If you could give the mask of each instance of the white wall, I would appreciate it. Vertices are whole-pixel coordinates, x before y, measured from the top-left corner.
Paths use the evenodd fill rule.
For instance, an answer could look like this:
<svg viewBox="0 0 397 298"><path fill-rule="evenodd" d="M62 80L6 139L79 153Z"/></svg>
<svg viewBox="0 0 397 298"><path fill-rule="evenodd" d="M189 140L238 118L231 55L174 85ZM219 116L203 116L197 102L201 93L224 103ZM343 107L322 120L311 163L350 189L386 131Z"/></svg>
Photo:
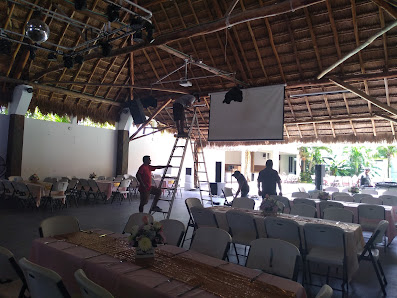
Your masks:
<svg viewBox="0 0 397 298"><path fill-rule="evenodd" d="M209 182L215 182L216 174L216 162L220 162L222 163L221 170L221 179L224 179L225 175L225 152L223 149L205 148L204 150L205 160L206 162ZM225 181L220 181L223 182Z"/></svg>
<svg viewBox="0 0 397 298"><path fill-rule="evenodd" d="M89 174L94 172L98 175L111 176L115 175L116 154L117 142L117 131L113 130L75 125L64 123L60 123L31 119L25 119L24 142L22 160L22 177L27 178L34 173L38 174L41 179L47 176L76 176L82 178L88 178Z"/></svg>
<svg viewBox="0 0 397 298"><path fill-rule="evenodd" d="M241 151L226 151L225 154L225 163L228 164L240 164L241 166Z"/></svg>
<svg viewBox="0 0 397 298"><path fill-rule="evenodd" d="M6 115L0 114L0 155L6 162L7 152L8 137L9 121L9 115Z"/></svg>

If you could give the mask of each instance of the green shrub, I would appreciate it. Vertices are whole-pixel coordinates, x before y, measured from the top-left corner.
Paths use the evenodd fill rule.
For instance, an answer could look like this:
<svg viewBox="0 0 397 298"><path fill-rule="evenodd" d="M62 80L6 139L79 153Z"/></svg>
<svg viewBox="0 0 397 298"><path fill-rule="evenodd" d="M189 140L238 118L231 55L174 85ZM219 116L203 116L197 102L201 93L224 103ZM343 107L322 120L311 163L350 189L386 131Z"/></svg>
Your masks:
<svg viewBox="0 0 397 298"><path fill-rule="evenodd" d="M311 174L308 172L301 172L300 175L300 182L312 183L313 182L312 179Z"/></svg>

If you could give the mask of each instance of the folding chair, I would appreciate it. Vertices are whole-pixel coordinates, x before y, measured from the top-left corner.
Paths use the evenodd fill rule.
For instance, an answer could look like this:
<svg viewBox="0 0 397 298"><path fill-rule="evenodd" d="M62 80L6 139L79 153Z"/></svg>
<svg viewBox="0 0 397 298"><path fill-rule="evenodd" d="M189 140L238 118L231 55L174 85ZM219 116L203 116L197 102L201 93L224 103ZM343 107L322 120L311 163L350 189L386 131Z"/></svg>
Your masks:
<svg viewBox="0 0 397 298"><path fill-rule="evenodd" d="M40 224L39 229L39 233L40 237L50 237L58 235L71 233L75 232L79 232L80 230L79 222L77 218L73 216L54 216L43 220Z"/></svg>
<svg viewBox="0 0 397 298"><path fill-rule="evenodd" d="M166 219L159 221L162 225L162 229L165 236L166 242L166 244L168 244L176 246L180 246L185 229L185 227L183 223L177 220L171 219Z"/></svg>
<svg viewBox="0 0 397 298"><path fill-rule="evenodd" d="M188 198L185 200L185 204L189 215L189 220L184 234L182 242L182 246L183 246L185 241L187 240L191 240L191 237L190 239L186 239L186 237L189 227L193 228L193 233L196 228L193 217L192 216L191 211L190 209L195 206L195 207L204 208L199 198Z"/></svg>
<svg viewBox="0 0 397 298"><path fill-rule="evenodd" d="M202 227L197 229L191 245L190 250L198 252L218 259L226 259L231 240L231 236L225 231L221 229L212 227Z"/></svg>
<svg viewBox="0 0 397 298"><path fill-rule="evenodd" d="M85 273L82 269L78 269L74 274L76 280L80 288L81 293L83 298L113 298L114 296L104 288L94 282L87 277Z"/></svg>

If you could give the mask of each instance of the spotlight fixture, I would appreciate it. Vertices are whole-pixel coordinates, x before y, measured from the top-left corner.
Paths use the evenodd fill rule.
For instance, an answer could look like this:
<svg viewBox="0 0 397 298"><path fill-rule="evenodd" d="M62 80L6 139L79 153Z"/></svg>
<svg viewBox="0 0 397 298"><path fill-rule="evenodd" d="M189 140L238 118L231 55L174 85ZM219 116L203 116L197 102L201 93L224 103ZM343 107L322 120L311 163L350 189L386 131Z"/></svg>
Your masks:
<svg viewBox="0 0 397 298"><path fill-rule="evenodd" d="M242 92L238 86L235 86L226 93L225 96L223 103L230 104L232 100L233 101L242 102L243 98L242 96Z"/></svg>
<svg viewBox="0 0 397 298"><path fill-rule="evenodd" d="M103 56L105 57L109 56L110 53L112 49L112 45L108 43L110 42L107 41L105 41L101 43L102 51Z"/></svg>
<svg viewBox="0 0 397 298"><path fill-rule="evenodd" d="M141 30L136 31L133 35L133 41L139 43L139 42L143 42L143 35Z"/></svg>
<svg viewBox="0 0 397 298"><path fill-rule="evenodd" d="M82 64L84 61L84 57L81 55L76 55L74 58L74 62L78 64Z"/></svg>
<svg viewBox="0 0 397 298"><path fill-rule="evenodd" d="M151 95L147 97L141 99L141 102L144 108L147 108L151 106L151 107L156 108L157 108L157 99Z"/></svg>
<svg viewBox="0 0 397 298"><path fill-rule="evenodd" d="M107 11L107 16L109 21L112 22L113 22L119 19L119 15L120 7L117 6L113 4L109 5L108 4Z"/></svg>
<svg viewBox="0 0 397 298"><path fill-rule="evenodd" d="M57 61L57 57L55 53L51 52L48 54L48 61L53 61L53 62Z"/></svg>
<svg viewBox="0 0 397 298"><path fill-rule="evenodd" d="M77 10L81 10L86 9L87 5L86 0L75 0L75 9Z"/></svg>
<svg viewBox="0 0 397 298"><path fill-rule="evenodd" d="M36 50L38 49L32 46L29 46L29 53L30 51L29 59L34 60L36 56Z"/></svg>
<svg viewBox="0 0 397 298"><path fill-rule="evenodd" d="M69 69L73 67L74 63L73 58L70 56L63 56L64 66L65 67Z"/></svg>
<svg viewBox="0 0 397 298"><path fill-rule="evenodd" d="M137 31L143 28L143 22L142 18L137 16L133 16L130 22L130 26L133 31Z"/></svg>

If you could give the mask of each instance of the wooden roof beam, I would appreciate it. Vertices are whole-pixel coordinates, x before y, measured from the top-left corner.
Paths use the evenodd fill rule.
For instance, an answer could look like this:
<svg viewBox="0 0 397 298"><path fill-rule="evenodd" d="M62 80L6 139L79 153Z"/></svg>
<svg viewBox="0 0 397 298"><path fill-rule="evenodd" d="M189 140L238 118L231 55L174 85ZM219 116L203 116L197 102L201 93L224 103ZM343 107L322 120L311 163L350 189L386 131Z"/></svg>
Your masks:
<svg viewBox="0 0 397 298"><path fill-rule="evenodd" d="M340 47L339 42L338 34L333 14L330 0L326 0L326 4L331 27L333 35L334 42L338 57L338 59L341 59L342 56ZM342 75L344 72L343 67L341 64L341 71Z"/></svg>
<svg viewBox="0 0 397 298"><path fill-rule="evenodd" d="M373 116L360 116L340 117L335 117L330 121L335 122L345 122L350 121L365 120L376 119L377 117L381 117L380 115L381 114L377 115L374 114ZM325 123L329 123L330 119L314 119L312 120L298 121L284 122L285 125L295 125L299 124L300 125L307 124L311 124L316 123L314 124ZM383 114L382 117L385 117Z"/></svg>
<svg viewBox="0 0 397 298"><path fill-rule="evenodd" d="M322 70L322 66L320 54L319 52L317 43L313 28L309 11L308 11L307 7L303 7L306 18L306 21L308 25L309 30L311 37L312 42L316 57L318 66L321 72Z"/></svg>
<svg viewBox="0 0 397 298"><path fill-rule="evenodd" d="M293 31L291 28L289 17L286 13L284 16L285 21L288 31L291 42L291 44L293 48L295 60L298 67L299 73L301 80L303 79L303 71L299 60L297 47L296 44L295 39L293 35Z"/></svg>
<svg viewBox="0 0 397 298"><path fill-rule="evenodd" d="M387 104L389 107L391 103L390 102L390 96L389 91L388 80L386 78L384 79L385 91ZM395 132L394 125L391 121L390 123L393 136L395 136Z"/></svg>
<svg viewBox="0 0 397 298"><path fill-rule="evenodd" d="M388 50L387 43L387 37L385 32L382 36L382 40L384 52L385 61L384 66L385 71L387 72L389 68ZM382 29L383 28L385 27L385 23L384 16L383 12L381 8L379 8L379 16Z"/></svg>
<svg viewBox="0 0 397 298"><path fill-rule="evenodd" d="M278 65L281 77L284 83L286 82L286 81L280 58L277 51L274 41L273 34L271 29L270 24L267 18L265 18L265 22L268 33L270 43Z"/></svg>
<svg viewBox="0 0 397 298"><path fill-rule="evenodd" d="M397 13L396 9L385 1L383 0L372 0L372 2L373 2L381 8L385 10L387 12L395 19L397 19Z"/></svg>

